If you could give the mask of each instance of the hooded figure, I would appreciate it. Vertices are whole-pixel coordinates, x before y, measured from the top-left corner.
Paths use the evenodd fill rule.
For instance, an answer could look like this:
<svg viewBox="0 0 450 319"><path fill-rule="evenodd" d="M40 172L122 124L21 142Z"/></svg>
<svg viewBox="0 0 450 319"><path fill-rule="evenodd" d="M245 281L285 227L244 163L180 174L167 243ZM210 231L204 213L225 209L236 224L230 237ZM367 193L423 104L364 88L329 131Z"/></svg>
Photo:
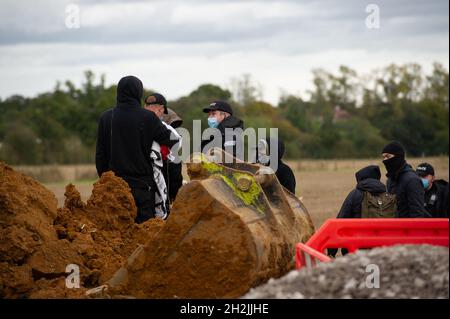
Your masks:
<svg viewBox="0 0 450 319"><path fill-rule="evenodd" d="M273 138L269 138L265 140L260 140L258 146L258 162L264 165L269 166L271 165L270 160L271 155L270 145L277 145L278 149L277 150L278 165L277 166L276 175L281 185L291 192L293 194L295 194L296 184L296 180L293 172L291 168L282 161L285 151L285 147L284 143L281 139Z"/></svg>
<svg viewBox="0 0 450 319"><path fill-rule="evenodd" d="M371 165L360 169L362 170L357 171L355 175L357 184L355 189L352 190L345 199L339 212L337 218L362 218L362 209L365 193L367 192L375 196L382 194L386 192L386 186L380 181L381 175L380 168L375 165ZM328 248L328 255L335 257L337 253L338 249L332 248ZM342 256L348 253L348 249L342 249Z"/></svg>
<svg viewBox="0 0 450 319"><path fill-rule="evenodd" d="M364 197L364 193L368 192L373 195L378 195L386 192L386 186L380 181L381 175L380 168L375 165L370 165L358 171L355 175L357 183L356 188L351 191L345 199L339 212L337 218L362 218L362 204Z"/></svg>
<svg viewBox="0 0 450 319"><path fill-rule="evenodd" d="M136 222L140 223L155 216L154 206L155 190L153 179L153 170L149 155L154 141L172 147L178 141L172 141L170 137L171 133L153 113L142 108L141 103L143 91L143 84L139 79L133 76L127 76L120 80L117 87L117 101L115 107L104 112L99 119L96 152L96 167L99 176L110 170L127 182L131 189L138 211Z"/></svg>
<svg viewBox="0 0 450 319"><path fill-rule="evenodd" d="M397 141L392 141L385 146L381 152L384 158L383 162L387 171L387 189L388 193L395 194L397 198L397 213L396 217L405 218L419 218L430 217L430 214L426 210L424 204L424 197L425 193L424 188L420 179L410 165L405 161L405 151L403 146Z"/></svg>

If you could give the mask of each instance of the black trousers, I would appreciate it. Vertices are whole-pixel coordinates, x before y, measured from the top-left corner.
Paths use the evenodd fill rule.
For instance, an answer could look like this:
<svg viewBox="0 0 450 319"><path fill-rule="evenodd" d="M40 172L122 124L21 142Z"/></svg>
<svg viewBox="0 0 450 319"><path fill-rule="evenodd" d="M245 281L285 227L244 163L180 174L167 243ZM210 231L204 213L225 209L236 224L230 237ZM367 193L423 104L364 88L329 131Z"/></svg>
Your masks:
<svg viewBox="0 0 450 319"><path fill-rule="evenodd" d="M155 194L153 189L132 188L132 194L134 198L137 208L137 215L135 221L137 223L142 223L150 219L155 217Z"/></svg>

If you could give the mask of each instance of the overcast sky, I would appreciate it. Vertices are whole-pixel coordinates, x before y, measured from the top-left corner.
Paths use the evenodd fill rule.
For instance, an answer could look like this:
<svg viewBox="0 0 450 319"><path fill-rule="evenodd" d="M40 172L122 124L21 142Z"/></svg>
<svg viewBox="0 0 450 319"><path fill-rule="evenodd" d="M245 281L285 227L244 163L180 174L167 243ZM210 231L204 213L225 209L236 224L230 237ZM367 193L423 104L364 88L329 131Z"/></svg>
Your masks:
<svg viewBox="0 0 450 319"><path fill-rule="evenodd" d="M228 88L232 79L250 73L262 86L264 99L276 104L281 92L302 94L311 87L311 70L316 67L334 71L343 63L362 73L394 63L419 62L429 71L434 60L449 67L449 4L447 0L422 1L366 1L358 0L334 1L320 0L310 1L182 0L147 1L69 0L1 0L0 8L0 97L4 98L13 94L32 96L53 88L57 80L64 81L68 79L78 84L82 81L84 71L90 69L97 74L105 73L107 84L117 83L121 76L132 74L141 78L146 88L159 91L171 100L187 94L203 83L213 83ZM366 28L366 6L372 2L380 9L380 29ZM76 4L80 14L80 28L70 28L75 12L68 4Z"/></svg>

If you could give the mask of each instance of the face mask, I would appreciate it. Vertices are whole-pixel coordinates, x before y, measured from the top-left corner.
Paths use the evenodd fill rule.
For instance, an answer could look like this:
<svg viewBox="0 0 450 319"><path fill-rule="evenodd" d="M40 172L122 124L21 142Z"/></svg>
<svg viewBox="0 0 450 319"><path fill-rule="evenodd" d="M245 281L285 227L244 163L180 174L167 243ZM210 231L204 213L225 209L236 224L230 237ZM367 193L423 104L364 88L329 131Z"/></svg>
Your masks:
<svg viewBox="0 0 450 319"><path fill-rule="evenodd" d="M428 179L421 178L422 184L425 190L429 188L430 184Z"/></svg>
<svg viewBox="0 0 450 319"><path fill-rule="evenodd" d="M405 159L403 157L395 156L391 158L383 161L384 164L388 173L388 175L392 176L396 176L395 175L404 164L405 163Z"/></svg>
<svg viewBox="0 0 450 319"><path fill-rule="evenodd" d="M210 128L217 128L219 124L216 118L214 117L208 117L208 124Z"/></svg>

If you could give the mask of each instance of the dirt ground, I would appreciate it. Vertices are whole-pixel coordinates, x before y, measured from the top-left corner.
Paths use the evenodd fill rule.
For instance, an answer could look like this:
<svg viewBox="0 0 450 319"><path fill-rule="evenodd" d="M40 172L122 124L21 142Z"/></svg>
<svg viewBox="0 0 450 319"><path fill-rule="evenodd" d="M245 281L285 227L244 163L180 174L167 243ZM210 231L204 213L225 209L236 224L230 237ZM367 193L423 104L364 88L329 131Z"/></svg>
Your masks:
<svg viewBox="0 0 450 319"><path fill-rule="evenodd" d="M341 160L315 161L311 160L299 161L287 161L294 171L297 182L297 196L301 197L311 216L316 227L320 227L326 219L335 217L348 193L355 187L356 183L354 173L361 168L368 165L373 164L379 165L382 169L382 181L385 182L385 172L381 162L377 159L371 160ZM408 160L414 167L423 162L427 162L433 165L438 178L449 179L449 162L447 157L434 157L432 158L421 158ZM87 200L91 193L94 181L84 181L74 183L83 200ZM64 205L64 194L66 182L57 184L48 184L44 185L50 190L54 192L60 206Z"/></svg>

